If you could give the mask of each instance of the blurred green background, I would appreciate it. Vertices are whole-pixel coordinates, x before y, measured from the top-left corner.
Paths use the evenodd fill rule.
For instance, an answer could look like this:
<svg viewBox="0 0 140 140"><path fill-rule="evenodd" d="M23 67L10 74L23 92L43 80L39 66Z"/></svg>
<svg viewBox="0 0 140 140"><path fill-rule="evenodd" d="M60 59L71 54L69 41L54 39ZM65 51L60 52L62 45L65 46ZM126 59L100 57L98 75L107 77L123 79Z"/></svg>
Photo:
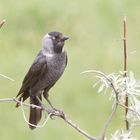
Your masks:
<svg viewBox="0 0 140 140"><path fill-rule="evenodd" d="M140 38L140 13L139 11L140 1L120 0L40 0L32 0L26 1L18 0L0 0L0 19L6 19L6 23L0 31L0 73L1 73L13 78L16 82L12 82L0 77L0 98L13 97L17 94L24 76L32 63L34 58L40 49L42 37L49 31L59 31L64 33L70 37L70 40L66 42L66 48L69 60L67 68L63 76L56 85L50 92L50 99L57 108L63 109L70 118L83 129L96 136L100 136L105 122L112 109L112 101L108 101L109 95L97 94L97 89L93 89L92 85L96 80L92 74L82 75L80 73L85 70L90 69L100 70L106 73L117 72L123 69L123 44L122 40L123 34L123 16L127 15L127 33L128 65L128 69L133 71L139 80L140 76L140 67L138 60L140 53ZM86 139L59 119L57 117L55 121L50 120L44 128L33 130L35 131L30 131L22 116L20 108L18 109L15 108L15 103L4 102L0 104L0 140L13 140L17 139L24 140L45 140L43 139L54 140L58 139L65 140L83 140ZM108 132L109 137L117 128L124 128L124 120L123 111L121 108L113 120ZM134 134L134 136L140 137L138 130ZM137 53L130 53L134 51Z"/></svg>

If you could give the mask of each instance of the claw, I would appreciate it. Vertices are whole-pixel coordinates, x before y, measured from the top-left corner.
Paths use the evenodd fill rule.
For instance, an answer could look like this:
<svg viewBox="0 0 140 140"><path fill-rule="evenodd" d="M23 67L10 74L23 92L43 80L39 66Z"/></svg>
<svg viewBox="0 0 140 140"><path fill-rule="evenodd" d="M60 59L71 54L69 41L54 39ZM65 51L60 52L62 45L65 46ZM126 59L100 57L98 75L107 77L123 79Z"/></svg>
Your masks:
<svg viewBox="0 0 140 140"><path fill-rule="evenodd" d="M59 116L64 119L65 117L64 112L61 110L54 108L51 110L50 110L49 114L51 114L50 117L53 121L54 120L54 116Z"/></svg>
<svg viewBox="0 0 140 140"><path fill-rule="evenodd" d="M54 114L51 114L50 117L53 121L54 119L55 121Z"/></svg>

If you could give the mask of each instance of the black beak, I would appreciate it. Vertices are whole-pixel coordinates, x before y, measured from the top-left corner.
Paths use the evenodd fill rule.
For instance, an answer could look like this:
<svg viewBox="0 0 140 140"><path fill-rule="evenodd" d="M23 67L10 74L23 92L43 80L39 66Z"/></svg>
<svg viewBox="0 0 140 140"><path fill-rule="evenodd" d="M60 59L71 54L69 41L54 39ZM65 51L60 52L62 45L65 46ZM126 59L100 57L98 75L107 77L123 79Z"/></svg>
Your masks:
<svg viewBox="0 0 140 140"><path fill-rule="evenodd" d="M63 36L63 41L68 40L70 38L67 36Z"/></svg>

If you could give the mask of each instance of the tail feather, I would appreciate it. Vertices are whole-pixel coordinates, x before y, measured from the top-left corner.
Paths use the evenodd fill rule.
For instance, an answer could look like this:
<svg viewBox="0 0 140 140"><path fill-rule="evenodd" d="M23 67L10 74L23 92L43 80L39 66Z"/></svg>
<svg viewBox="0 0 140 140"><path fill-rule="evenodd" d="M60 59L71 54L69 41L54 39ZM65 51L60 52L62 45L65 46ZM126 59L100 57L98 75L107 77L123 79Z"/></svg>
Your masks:
<svg viewBox="0 0 140 140"><path fill-rule="evenodd" d="M39 122L42 116L42 110L40 109L30 107L30 111L29 122L29 124L30 122L29 127L32 129L36 128L36 127L31 125L30 124L37 125ZM30 104L34 104L39 106L39 104L37 104L36 100L31 98L30 99ZM41 94L40 96L39 94L39 99L42 100Z"/></svg>

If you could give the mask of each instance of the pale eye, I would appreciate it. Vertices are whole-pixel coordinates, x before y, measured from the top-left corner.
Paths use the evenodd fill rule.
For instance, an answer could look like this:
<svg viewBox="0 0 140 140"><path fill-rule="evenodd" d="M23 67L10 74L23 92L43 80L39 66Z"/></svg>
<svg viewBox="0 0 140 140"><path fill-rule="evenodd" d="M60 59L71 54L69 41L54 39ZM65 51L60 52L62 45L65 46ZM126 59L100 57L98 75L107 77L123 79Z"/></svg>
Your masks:
<svg viewBox="0 0 140 140"><path fill-rule="evenodd" d="M55 38L57 37L52 37L53 40L57 39Z"/></svg>

